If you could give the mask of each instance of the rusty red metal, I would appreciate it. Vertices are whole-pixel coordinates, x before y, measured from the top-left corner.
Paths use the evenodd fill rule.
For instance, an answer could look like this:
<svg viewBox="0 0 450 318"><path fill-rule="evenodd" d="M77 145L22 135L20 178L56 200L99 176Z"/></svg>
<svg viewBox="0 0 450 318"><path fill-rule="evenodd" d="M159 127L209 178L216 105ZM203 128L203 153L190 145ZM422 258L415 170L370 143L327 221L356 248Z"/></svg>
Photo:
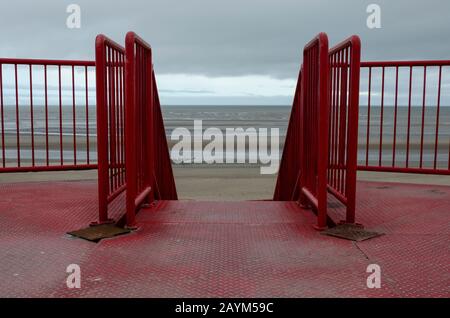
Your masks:
<svg viewBox="0 0 450 318"><path fill-rule="evenodd" d="M90 157L90 146L92 142L90 134L89 109L94 106L89 104L89 73L93 70L95 65L94 61L30 59L0 58L0 114L1 133L0 172L56 171L60 170L85 169L93 169L97 168L96 162ZM49 109L55 105L58 109L58 119L59 125L55 131L51 131ZM5 130L7 116L10 123L14 122L14 127ZM70 102L63 103L63 92L70 96ZM85 123L84 133L78 131L76 126ZM49 72L56 83L50 84ZM62 77L62 68L68 76ZM5 96L13 96L9 102ZM58 151L59 156L51 154ZM71 138L64 135L71 133ZM12 139L16 139L14 143L10 143ZM85 146L77 148L77 144ZM52 102L51 95L55 95ZM76 79L80 81L77 85Z"/></svg>
<svg viewBox="0 0 450 318"><path fill-rule="evenodd" d="M358 170L413 173L450 175L450 139L448 135L449 126L445 123L441 105L443 96L442 92L445 84L443 79L448 77L450 73L450 60L392 61L362 62L361 69L367 75L363 77L361 87L367 90L367 99L362 99L367 105L366 119L362 122L364 135L359 136L365 141L360 143L360 154L365 154L359 158ZM393 126L386 116L386 111L393 111ZM394 95L391 105L387 105L387 94ZM406 144L405 149L400 146L399 138ZM381 88L374 87L374 82L380 84ZM381 96L380 100L375 101L376 96ZM403 82L407 83L406 87L401 87ZM374 75L378 70L378 77ZM402 95L404 102L400 101Z"/></svg>
<svg viewBox="0 0 450 318"><path fill-rule="evenodd" d="M108 217L108 203L112 201L121 193L126 189L125 162L125 59L125 49L121 46L110 39L103 35L98 35L96 39L96 82L97 114L97 141L98 175L99 223L103 223L112 221Z"/></svg>

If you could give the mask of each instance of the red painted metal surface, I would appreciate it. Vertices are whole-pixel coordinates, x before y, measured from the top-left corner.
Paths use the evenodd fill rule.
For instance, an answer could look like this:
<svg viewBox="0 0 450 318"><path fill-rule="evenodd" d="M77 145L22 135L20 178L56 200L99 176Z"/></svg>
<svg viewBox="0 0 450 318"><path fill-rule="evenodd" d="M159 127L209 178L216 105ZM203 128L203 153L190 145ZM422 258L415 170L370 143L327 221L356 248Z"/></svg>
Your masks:
<svg viewBox="0 0 450 318"><path fill-rule="evenodd" d="M125 42L126 56L126 119L127 117L126 128L127 139L126 150L127 188L126 196L127 218L127 226L135 226L135 214L142 204L152 202L154 197L154 188L152 175L154 163L154 153L152 147L152 142L154 125L153 116L154 109L153 88L153 71L151 47L134 33L129 31L126 36Z"/></svg>
<svg viewBox="0 0 450 318"><path fill-rule="evenodd" d="M298 199L298 184L300 176L300 160L301 156L299 144L301 139L300 128L300 104L302 81L302 73L300 70L296 88L285 141L275 190L273 200L278 201L294 201Z"/></svg>
<svg viewBox="0 0 450 318"><path fill-rule="evenodd" d="M128 32L125 40L126 58L126 91L125 95L126 107L126 132L127 138L126 151L127 189L126 194L127 200L126 204L127 210L127 225L131 227L135 226L135 215L142 205L150 203L156 198L177 199L171 164L160 107L152 61L152 53L150 45L143 40L133 32Z"/></svg>
<svg viewBox="0 0 450 318"><path fill-rule="evenodd" d="M328 191L346 206L346 223L355 223L356 175L357 159L358 125L359 81L360 73L360 54L361 46L359 37L353 36L330 49L329 55L329 65L330 69L329 74L329 130L328 169L327 173L328 187Z"/></svg>
<svg viewBox="0 0 450 318"><path fill-rule="evenodd" d="M301 171L299 183L300 201L303 206L310 206L317 211L318 218L317 229L324 229L327 225L327 196L328 136L328 115L329 111L328 96L328 78L329 74L328 63L328 39L326 33L321 33L304 47L303 60L300 117L301 121L300 126L302 138L300 144L301 157L300 161L301 167Z"/></svg>
<svg viewBox="0 0 450 318"><path fill-rule="evenodd" d="M359 182L357 203L358 219L371 228L386 234L381 237L358 243L321 235L312 228L317 216L310 212L300 209L295 202L272 202L264 201L230 202L160 201L154 207L144 209L136 216L141 229L128 235L102 241L97 244L67 237L63 233L86 226L97 214L96 181L76 182L5 183L0 185L0 229L0 297L7 297L449 297L448 280L449 265L448 244L450 217L450 187L441 186ZM74 263L80 265L82 274L81 290L66 288L67 266ZM374 263L380 265L382 276L380 289L367 289L367 266ZM124 200L122 196L110 206L114 216L120 214ZM344 208L340 203L329 209L330 215L338 220Z"/></svg>
<svg viewBox="0 0 450 318"><path fill-rule="evenodd" d="M154 117L154 123L155 127L153 141L154 139L154 164L155 164L153 172L155 183L155 191L154 193L155 199L162 200L177 200L178 197L173 172L169 149L163 120L156 81L154 71L152 75L153 79Z"/></svg>
<svg viewBox="0 0 450 318"><path fill-rule="evenodd" d="M327 191L339 199L347 208L345 222L355 223L356 170L358 121L359 74L360 66L360 41L357 36L353 36L337 45L328 52L328 44L325 34L321 34L307 45L304 52L304 62L298 81L281 163L273 200L299 200L305 206L312 206L318 213L318 229L326 228L327 216Z"/></svg>
<svg viewBox="0 0 450 318"><path fill-rule="evenodd" d="M367 97L361 96L361 105L366 106L365 119L361 118L361 124L359 170L450 175L450 125L445 119L449 99L444 100L446 87L450 84L450 60L432 61L391 61L365 62L361 63L362 74L361 89L367 91Z"/></svg>
<svg viewBox="0 0 450 318"><path fill-rule="evenodd" d="M98 35L96 39L96 74L97 108L97 120L98 184L99 212L99 223L109 222L108 211L108 204L123 192L126 188L125 161L125 51L123 47L103 35Z"/></svg>
<svg viewBox="0 0 450 318"><path fill-rule="evenodd" d="M91 127L89 110L93 107L89 101L91 90L89 83L95 75L93 71L94 62L89 61L0 58L0 140L1 144L0 159L0 172L52 171L54 170L93 169L97 167L95 158L91 158L90 153L92 149L92 132L96 127ZM52 118L52 114L57 114L57 118ZM13 127L6 124L15 123Z"/></svg>

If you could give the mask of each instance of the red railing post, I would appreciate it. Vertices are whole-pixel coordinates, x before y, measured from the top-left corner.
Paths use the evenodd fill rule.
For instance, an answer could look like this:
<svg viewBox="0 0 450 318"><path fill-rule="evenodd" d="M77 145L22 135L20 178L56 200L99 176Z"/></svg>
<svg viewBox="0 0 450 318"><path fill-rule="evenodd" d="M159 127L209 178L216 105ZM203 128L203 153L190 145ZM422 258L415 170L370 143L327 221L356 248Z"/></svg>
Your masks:
<svg viewBox="0 0 450 318"><path fill-rule="evenodd" d="M350 78L348 114L348 130L347 134L348 138L347 145L347 161L346 184L346 192L347 202L346 223L355 223L356 188L357 168L358 136L359 106L360 69L360 59L361 45L359 37L354 36L350 39L351 45Z"/></svg>
<svg viewBox="0 0 450 318"><path fill-rule="evenodd" d="M126 121L125 126L126 127L125 136L127 140L125 150L126 181L127 185L126 200L127 226L135 226L135 212L136 208L135 204L136 190L136 177L135 136L136 127L135 108L136 89L135 72L135 42L133 34L127 33L125 40L125 81L126 85L125 92L125 117Z"/></svg>
<svg viewBox="0 0 450 318"><path fill-rule="evenodd" d="M127 217L127 227L135 227L135 214L138 207L144 203L149 203L152 201L154 188L153 184L153 150L154 145L153 138L154 123L152 114L154 106L153 97L153 71L151 47L133 32L128 32L125 39L126 63L126 69L125 73L126 81L125 101L126 107L126 134L127 140L126 149L127 191L126 195Z"/></svg>
<svg viewBox="0 0 450 318"><path fill-rule="evenodd" d="M329 114L328 91L328 79L329 75L328 64L328 39L326 33L321 33L305 46L303 54L303 72L301 108L301 156L300 195L300 203L307 202L317 211L318 221L315 229L322 230L327 227L327 175L326 177L328 162L328 128Z"/></svg>
<svg viewBox="0 0 450 318"><path fill-rule="evenodd" d="M103 35L98 35L95 42L96 50L95 54L96 66L96 88L97 92L96 97L97 142L98 177L98 179L99 223L104 223L108 221L108 203L107 199L109 190L108 169L108 122L107 117L108 115L105 91L107 91L106 82L106 47L105 43L106 39Z"/></svg>
<svg viewBox="0 0 450 318"><path fill-rule="evenodd" d="M123 104L123 86L117 83L118 77L118 73L123 73L123 66L120 61L120 57L124 56L126 50L119 45L103 35L98 35L96 39L96 87L97 109L97 137L98 183L99 219L97 223L113 222L108 216L108 204L116 198L125 190L127 186L123 177L124 171L123 164L120 159L120 153L124 151L125 145L125 138L122 126L120 120L124 115Z"/></svg>

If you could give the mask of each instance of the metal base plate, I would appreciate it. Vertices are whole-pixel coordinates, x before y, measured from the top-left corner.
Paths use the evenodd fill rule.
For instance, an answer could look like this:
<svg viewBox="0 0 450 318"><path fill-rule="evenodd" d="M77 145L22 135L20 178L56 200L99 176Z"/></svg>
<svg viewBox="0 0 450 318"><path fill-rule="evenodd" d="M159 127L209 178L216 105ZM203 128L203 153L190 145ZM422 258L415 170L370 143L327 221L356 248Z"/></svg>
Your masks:
<svg viewBox="0 0 450 318"><path fill-rule="evenodd" d="M383 235L383 233L374 232L365 230L364 228L359 225L351 224L341 224L334 227L326 230L321 233L322 234L341 238L358 242L366 240L377 237Z"/></svg>
<svg viewBox="0 0 450 318"><path fill-rule="evenodd" d="M91 226L87 228L82 229L70 232L67 233L67 234L84 239L94 242L99 242L101 239L114 237L120 235L129 233L132 231L129 229L119 227L114 224L100 224L102 225Z"/></svg>

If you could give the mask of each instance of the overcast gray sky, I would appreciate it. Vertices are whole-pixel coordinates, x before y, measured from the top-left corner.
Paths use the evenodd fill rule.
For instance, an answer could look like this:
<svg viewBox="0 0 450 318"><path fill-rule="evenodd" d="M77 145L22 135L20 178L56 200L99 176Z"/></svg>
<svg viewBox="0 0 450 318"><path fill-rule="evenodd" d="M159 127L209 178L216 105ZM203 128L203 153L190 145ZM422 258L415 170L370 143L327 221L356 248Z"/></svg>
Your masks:
<svg viewBox="0 0 450 318"><path fill-rule="evenodd" d="M127 31L132 30L138 33L152 45L156 73L163 103L170 104L290 104L301 59L302 47L318 32L327 32L331 46L352 34L358 34L362 41L362 60L404 59L450 59L450 0L388 0L343 0L335 1L316 0L310 1L276 0L134 0L120 1L88 0L41 0L37 1L13 0L1 0L0 5L0 57L94 59L94 41L96 34L103 33L121 44ZM69 29L66 25L66 6L74 2L81 6L81 29ZM381 6L381 29L369 29L366 25L367 14L366 9L371 2Z"/></svg>

